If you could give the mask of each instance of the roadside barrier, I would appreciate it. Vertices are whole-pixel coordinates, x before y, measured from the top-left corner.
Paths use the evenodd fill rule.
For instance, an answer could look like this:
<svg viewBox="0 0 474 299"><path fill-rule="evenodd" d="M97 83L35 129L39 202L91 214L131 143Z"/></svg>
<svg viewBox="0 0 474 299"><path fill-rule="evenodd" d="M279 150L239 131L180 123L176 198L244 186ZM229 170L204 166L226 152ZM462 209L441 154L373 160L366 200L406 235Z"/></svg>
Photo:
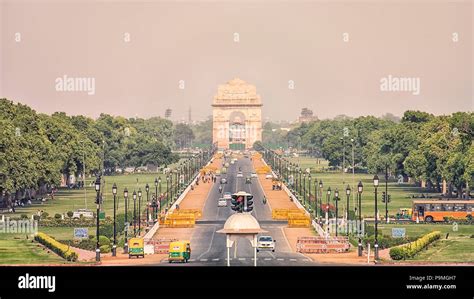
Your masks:
<svg viewBox="0 0 474 299"><path fill-rule="evenodd" d="M172 214L175 215L194 215L194 217L197 221L197 219L201 219L202 215L202 211L199 209L180 209L179 211L175 210L174 211Z"/></svg>
<svg viewBox="0 0 474 299"><path fill-rule="evenodd" d="M195 223L195 219L194 214L186 214L172 213L167 216L164 221L163 225L164 227L177 228L185 228L194 227Z"/></svg>
<svg viewBox="0 0 474 299"><path fill-rule="evenodd" d="M291 228L297 228L310 227L311 221L311 220L308 216L304 215L296 214L289 214L288 221L288 226Z"/></svg>
<svg viewBox="0 0 474 299"><path fill-rule="evenodd" d="M145 244L149 245L153 245L155 254L167 254L169 251L169 245L170 243L178 240L179 239L171 238L163 238L159 239L154 239L150 240Z"/></svg>
<svg viewBox="0 0 474 299"><path fill-rule="evenodd" d="M350 247L348 237L331 237L327 238L321 237L298 237L296 246L297 248L297 252L304 253L322 253L339 252L337 253L348 251Z"/></svg>
<svg viewBox="0 0 474 299"><path fill-rule="evenodd" d="M272 212L272 218L278 220L288 220L290 215L294 217L296 217L299 215L305 216L305 212L303 210L297 209L273 209Z"/></svg>

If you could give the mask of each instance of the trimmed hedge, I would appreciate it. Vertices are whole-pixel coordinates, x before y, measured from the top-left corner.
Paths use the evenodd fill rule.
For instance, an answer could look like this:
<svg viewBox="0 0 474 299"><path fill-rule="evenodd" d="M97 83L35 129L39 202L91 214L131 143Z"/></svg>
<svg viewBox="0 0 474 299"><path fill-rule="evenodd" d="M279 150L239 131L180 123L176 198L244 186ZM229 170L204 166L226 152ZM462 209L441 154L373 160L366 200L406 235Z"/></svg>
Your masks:
<svg viewBox="0 0 474 299"><path fill-rule="evenodd" d="M69 261L77 261L78 257L78 254L74 251L67 245L61 243L57 241L53 238L46 234L41 232L39 232L35 235L34 239L38 242L42 244L56 253L60 256Z"/></svg>
<svg viewBox="0 0 474 299"><path fill-rule="evenodd" d="M419 252L425 248L430 244L435 241L441 238L441 231L434 231L423 236L415 241L399 246L391 248L389 252L390 257L394 260L399 260L413 257Z"/></svg>

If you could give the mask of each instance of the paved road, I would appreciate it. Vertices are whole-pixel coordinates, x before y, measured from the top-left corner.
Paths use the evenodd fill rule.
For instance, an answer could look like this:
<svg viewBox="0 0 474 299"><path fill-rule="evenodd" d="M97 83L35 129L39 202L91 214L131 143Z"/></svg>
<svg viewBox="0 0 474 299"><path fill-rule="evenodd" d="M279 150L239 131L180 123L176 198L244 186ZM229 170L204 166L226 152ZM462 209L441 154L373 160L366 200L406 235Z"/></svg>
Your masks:
<svg viewBox="0 0 474 299"><path fill-rule="evenodd" d="M257 265L262 266L293 266L316 265L310 259L301 254L292 252L283 232L286 223L272 220L269 206L262 203L263 191L257 178L252 178L252 184L245 184L245 178L253 172L253 167L249 158L242 158L229 167L227 173L221 176L227 178L228 183L224 185L223 192L232 192L245 191L254 195L254 207L252 214L260 223L262 228L266 230L276 241L275 252L265 251L257 253ZM226 239L225 234L216 233L224 224L228 217L236 212L231 210L230 200L227 207L217 207L217 201L223 195L218 192L218 183L212 187L203 210L202 217L196 224L194 233L191 239L192 255L188 264L171 264L182 266L226 266ZM253 266L254 253L249 241L241 239L237 247L236 258L232 248L231 253L231 266ZM236 177L239 169L244 173L242 178ZM165 260L160 264L169 265Z"/></svg>

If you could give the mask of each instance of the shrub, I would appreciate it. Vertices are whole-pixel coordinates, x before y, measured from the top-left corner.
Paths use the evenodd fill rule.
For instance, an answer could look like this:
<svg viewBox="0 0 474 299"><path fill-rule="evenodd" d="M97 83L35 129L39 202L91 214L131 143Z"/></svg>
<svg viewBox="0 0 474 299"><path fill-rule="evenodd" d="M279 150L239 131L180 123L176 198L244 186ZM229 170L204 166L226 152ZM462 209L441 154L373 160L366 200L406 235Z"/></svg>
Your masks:
<svg viewBox="0 0 474 299"><path fill-rule="evenodd" d="M47 219L49 217L49 213L45 212L44 211L41 215L42 220L43 219Z"/></svg>
<svg viewBox="0 0 474 299"><path fill-rule="evenodd" d="M73 217L73 212L72 211L68 211L67 214L68 217L71 218Z"/></svg>
<svg viewBox="0 0 474 299"><path fill-rule="evenodd" d="M38 221L40 220L40 216L38 215L33 215L33 220Z"/></svg>
<svg viewBox="0 0 474 299"><path fill-rule="evenodd" d="M69 245L66 245L59 242L54 239L45 233L39 232L34 237L36 241L42 244L60 256L69 261L77 261L78 257L77 253L71 249L70 249Z"/></svg>
<svg viewBox="0 0 474 299"><path fill-rule="evenodd" d="M110 253L111 251L111 249L110 245L104 245L100 246L100 252L103 253Z"/></svg>
<svg viewBox="0 0 474 299"><path fill-rule="evenodd" d="M61 219L62 216L60 215L62 214L56 213L54 217L56 219Z"/></svg>
<svg viewBox="0 0 474 299"><path fill-rule="evenodd" d="M399 260L413 257L419 252L428 246L428 245L437 240L441 238L441 231L435 231L430 233L429 233L414 241L403 245L391 248L389 252L390 256L393 260Z"/></svg>
<svg viewBox="0 0 474 299"><path fill-rule="evenodd" d="M110 239L105 236L99 235L99 246L103 246L105 245L110 246Z"/></svg>
<svg viewBox="0 0 474 299"><path fill-rule="evenodd" d="M28 219L28 215L26 214L21 214L20 220L21 219Z"/></svg>

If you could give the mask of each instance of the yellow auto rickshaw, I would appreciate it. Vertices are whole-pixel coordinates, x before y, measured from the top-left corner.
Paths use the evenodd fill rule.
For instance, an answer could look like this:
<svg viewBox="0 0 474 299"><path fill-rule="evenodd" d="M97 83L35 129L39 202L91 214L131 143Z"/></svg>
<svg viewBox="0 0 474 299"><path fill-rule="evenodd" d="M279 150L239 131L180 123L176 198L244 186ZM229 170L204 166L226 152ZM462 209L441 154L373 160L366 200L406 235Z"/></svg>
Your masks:
<svg viewBox="0 0 474 299"><path fill-rule="evenodd" d="M191 256L191 250L190 241L174 241L176 242L171 242L169 246L169 263L176 261L187 263Z"/></svg>
<svg viewBox="0 0 474 299"><path fill-rule="evenodd" d="M144 258L144 242L143 238L131 238L129 241L129 258L131 258L133 256L139 258L140 256Z"/></svg>

